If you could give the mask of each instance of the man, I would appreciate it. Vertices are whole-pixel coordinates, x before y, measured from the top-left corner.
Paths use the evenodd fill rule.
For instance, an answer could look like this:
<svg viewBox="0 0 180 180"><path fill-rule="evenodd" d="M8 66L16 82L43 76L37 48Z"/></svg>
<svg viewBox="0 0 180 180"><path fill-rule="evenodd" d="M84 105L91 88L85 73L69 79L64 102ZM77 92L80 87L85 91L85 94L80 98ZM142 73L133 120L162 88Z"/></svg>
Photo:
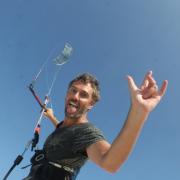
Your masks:
<svg viewBox="0 0 180 180"><path fill-rule="evenodd" d="M76 177L81 167L83 166L87 159L89 159L107 171L112 173L116 172L125 161L133 148L134 145L149 114L156 106L158 104L165 93L168 83L166 79L159 90L155 80L152 75L152 70L146 74L141 87L137 87L132 77L127 75L127 77L131 99L131 104L127 118L122 129L119 134L115 139L112 144L108 143L99 129L98 129L88 121L87 116L88 111L93 108L95 104L100 98L99 85L97 80L91 75L87 73L80 75L70 82L65 101L65 117L63 121L59 122L54 115L52 109L47 108L44 114L48 118L49 118L56 128L54 132L47 138L43 148L43 161L41 161L42 154L36 154L32 159L33 164L29 176L24 180L74 180Z"/></svg>

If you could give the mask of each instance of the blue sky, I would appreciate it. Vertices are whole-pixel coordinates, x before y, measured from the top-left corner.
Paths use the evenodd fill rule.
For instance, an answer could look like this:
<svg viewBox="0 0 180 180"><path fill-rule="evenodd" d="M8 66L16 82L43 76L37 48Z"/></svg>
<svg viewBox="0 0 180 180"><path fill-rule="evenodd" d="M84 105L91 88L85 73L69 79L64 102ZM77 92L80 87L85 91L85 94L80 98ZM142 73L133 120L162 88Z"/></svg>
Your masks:
<svg viewBox="0 0 180 180"><path fill-rule="evenodd" d="M30 93L27 87L46 59L51 59L68 41L74 49L72 60L62 67L51 95L54 112L59 119L63 119L64 105L64 98L68 82L76 75L83 72L89 72L97 76L101 85L101 100L89 115L89 120L102 130L108 141L112 142L120 130L125 120L129 107L130 101L126 78L127 73L132 75L137 83L140 84L146 72L152 70L160 86L164 79L168 79L169 85L166 95L156 109L152 112L132 153L126 162L116 174L111 175L90 162L83 167L77 179L83 179L90 180L94 179L113 180L123 179L130 180L179 180L180 176L179 168L180 164L180 130L179 112L180 86L178 81L180 66L180 13L179 9L180 4L179 0L135 0L63 0L0 0L0 72L1 92L0 117L1 121L0 132L1 141L0 156L0 177L4 176L11 166L17 155L22 153L27 142L33 135L33 130L39 115L40 109ZM48 90L46 80L51 80L52 76L51 62L42 74L37 84L38 93L42 99ZM15 168L9 178L11 180L20 180L28 173L29 169L21 170L20 167L27 165L33 153L29 150L25 155L21 164ZM48 134L54 130L49 120L43 119L39 147L40 149Z"/></svg>

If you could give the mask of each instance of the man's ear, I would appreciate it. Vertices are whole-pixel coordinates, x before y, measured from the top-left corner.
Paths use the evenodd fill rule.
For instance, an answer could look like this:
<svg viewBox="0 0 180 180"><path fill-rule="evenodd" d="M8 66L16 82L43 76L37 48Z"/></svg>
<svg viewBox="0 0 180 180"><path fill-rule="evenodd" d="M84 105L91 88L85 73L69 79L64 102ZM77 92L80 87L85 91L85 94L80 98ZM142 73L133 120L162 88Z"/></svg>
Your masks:
<svg viewBox="0 0 180 180"><path fill-rule="evenodd" d="M94 102L93 100L88 107L88 110L91 110L93 107L95 103Z"/></svg>
<svg viewBox="0 0 180 180"><path fill-rule="evenodd" d="M88 108L88 110L91 110L93 107L93 105L89 105Z"/></svg>

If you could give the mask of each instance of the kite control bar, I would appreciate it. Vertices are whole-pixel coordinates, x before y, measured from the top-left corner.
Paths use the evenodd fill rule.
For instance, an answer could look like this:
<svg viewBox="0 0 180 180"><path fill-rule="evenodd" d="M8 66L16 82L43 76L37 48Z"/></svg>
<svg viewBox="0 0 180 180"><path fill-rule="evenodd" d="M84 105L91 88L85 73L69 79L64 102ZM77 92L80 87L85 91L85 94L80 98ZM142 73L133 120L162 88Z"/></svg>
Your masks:
<svg viewBox="0 0 180 180"><path fill-rule="evenodd" d="M35 148L39 141L39 137L40 129L40 127L41 129L40 124L43 114L46 110L46 106L48 102L48 96L45 96L45 100L43 104L42 102L35 92L34 89L33 83L32 82L29 86L29 89L36 100L40 106L42 108L40 117L37 124L36 125L34 132L34 138L32 140L32 145L31 150L32 152L34 148Z"/></svg>
<svg viewBox="0 0 180 180"><path fill-rule="evenodd" d="M36 94L34 90L34 87L32 82L29 86L29 89L36 100L42 109L46 109L46 104L42 103L42 102L38 96ZM48 96L44 96L46 97L44 98L48 100Z"/></svg>
<svg viewBox="0 0 180 180"><path fill-rule="evenodd" d="M48 100L48 96L45 96L45 99L43 104L42 102L38 96L36 94L34 90L34 87L32 82L29 86L29 89L36 100L42 109L41 112L41 114L35 128L34 133L34 138L32 140L32 145L31 150L32 152L34 148L35 148L39 141L39 135L41 126L40 123L41 125L41 120L43 116L43 114L46 110L46 106L48 102L49 98Z"/></svg>

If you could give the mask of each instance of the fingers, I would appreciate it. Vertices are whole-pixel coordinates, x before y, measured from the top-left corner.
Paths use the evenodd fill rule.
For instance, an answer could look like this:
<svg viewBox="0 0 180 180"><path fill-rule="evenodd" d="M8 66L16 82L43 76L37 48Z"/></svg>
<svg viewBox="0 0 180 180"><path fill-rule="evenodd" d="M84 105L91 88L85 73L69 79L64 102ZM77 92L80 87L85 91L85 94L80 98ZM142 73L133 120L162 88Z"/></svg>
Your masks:
<svg viewBox="0 0 180 180"><path fill-rule="evenodd" d="M49 118L54 115L53 110L50 108L46 108L44 112L44 115Z"/></svg>
<svg viewBox="0 0 180 180"><path fill-rule="evenodd" d="M168 81L166 80L164 81L163 82L163 83L159 91L158 90L158 86L156 84L150 88L148 88L148 90L143 94L143 98L146 99L154 96L158 96L162 97L165 93L168 85Z"/></svg>
<svg viewBox="0 0 180 180"><path fill-rule="evenodd" d="M48 108L44 105L42 108L43 111L44 109L44 112L47 112Z"/></svg>
<svg viewBox="0 0 180 180"><path fill-rule="evenodd" d="M158 88L156 81L152 75L153 74L152 71L149 71L145 76L143 81L140 87L140 90L137 86L134 81L132 77L128 75L127 77L130 91L131 91L131 93L136 91L136 92L140 92L142 96L143 99L146 99L157 96L162 96L164 95L167 88L168 82L167 80L164 81L159 91ZM137 91L138 89L140 91Z"/></svg>
<svg viewBox="0 0 180 180"><path fill-rule="evenodd" d="M142 97L145 99L149 98L155 95L157 95L158 90L158 86L156 85L151 87L147 89L145 90L147 91L142 92Z"/></svg>
<svg viewBox="0 0 180 180"><path fill-rule="evenodd" d="M150 72L146 72L148 73L146 74L142 84L140 88L142 91L147 88L150 88L155 86L156 87L157 87L156 82L152 75L152 71L148 71Z"/></svg>
<svg viewBox="0 0 180 180"><path fill-rule="evenodd" d="M127 78L130 91L133 92L131 91L136 91L138 88L135 83L133 79L130 75L127 75Z"/></svg>
<svg viewBox="0 0 180 180"><path fill-rule="evenodd" d="M147 72L143 81L140 88L140 89L144 90L143 89L148 86L149 82L148 82L150 77L152 76L152 71L148 71L150 72Z"/></svg>
<svg viewBox="0 0 180 180"><path fill-rule="evenodd" d="M149 98L155 95L157 95L158 91L158 87L155 80L152 75L152 71L149 71L146 75L140 89L142 94L142 97L145 99Z"/></svg>
<svg viewBox="0 0 180 180"><path fill-rule="evenodd" d="M157 87L156 82L151 73L148 77L148 83L149 81L148 87Z"/></svg>
<svg viewBox="0 0 180 180"><path fill-rule="evenodd" d="M144 79L140 89L138 88L133 79L129 74L127 77L129 88L131 92L131 93L136 91L136 93L138 89L139 91L137 92L141 92L142 97L145 99L156 96L163 96L165 93L168 85L168 81L167 80L163 81L163 83L159 91L158 89L158 85L157 87L156 81L153 77L152 75L152 71L149 71L146 75Z"/></svg>
<svg viewBox="0 0 180 180"><path fill-rule="evenodd" d="M166 80L164 80L162 85L158 93L159 93L160 96L163 96L165 93L168 85L168 81Z"/></svg>

